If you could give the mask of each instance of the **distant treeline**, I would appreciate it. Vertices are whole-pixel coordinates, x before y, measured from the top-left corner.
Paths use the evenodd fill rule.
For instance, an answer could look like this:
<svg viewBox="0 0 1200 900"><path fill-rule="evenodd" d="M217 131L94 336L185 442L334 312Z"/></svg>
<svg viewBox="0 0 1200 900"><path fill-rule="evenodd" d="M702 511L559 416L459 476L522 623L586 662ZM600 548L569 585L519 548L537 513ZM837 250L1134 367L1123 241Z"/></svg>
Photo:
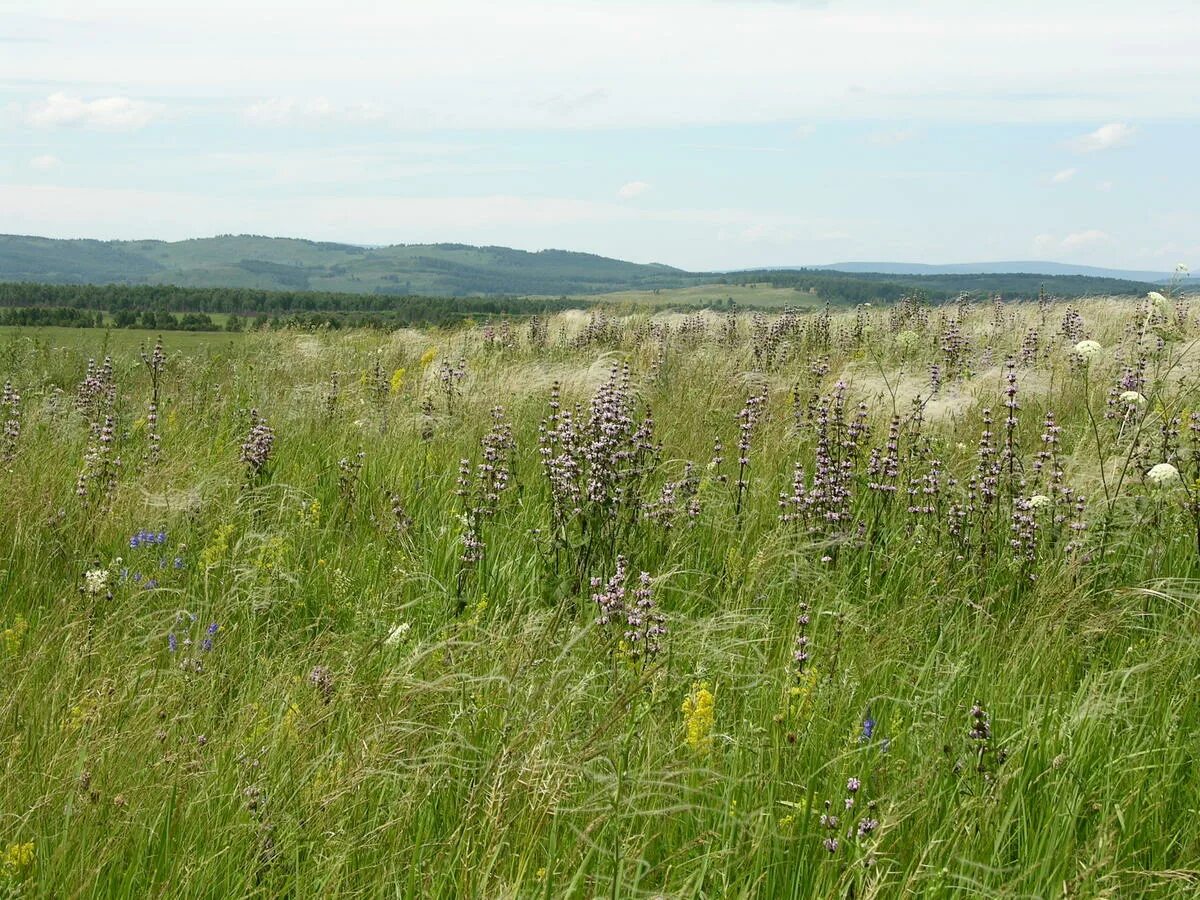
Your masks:
<svg viewBox="0 0 1200 900"><path fill-rule="evenodd" d="M101 327L107 324L104 313L72 307L0 307L0 325L19 326ZM137 327L162 330L205 331L222 330L207 313L186 313L178 315L168 312L147 311L140 313L126 310L117 314L112 324L118 327ZM240 330L242 322L231 316L227 330Z"/></svg>
<svg viewBox="0 0 1200 900"><path fill-rule="evenodd" d="M768 283L775 287L811 292L834 304L882 303L895 302L919 290L931 303L946 302L966 293L982 298L998 295L1008 300L1036 299L1042 292L1067 299L1088 296L1139 296L1157 287L1147 283L1111 278L1076 275L1002 274L929 274L915 275L872 273L848 273L831 270L800 269L796 270L764 270L733 273L719 279L722 284Z"/></svg>
<svg viewBox="0 0 1200 900"><path fill-rule="evenodd" d="M0 283L0 324L29 324L86 326L96 323L97 313L109 313L117 327L145 327L161 329L220 330L208 314L228 315L227 331L269 323L314 327L367 327L450 326L470 318L525 317L587 306L587 301L560 299L496 298L461 298L213 288L189 288L172 286L58 285L35 283Z"/></svg>

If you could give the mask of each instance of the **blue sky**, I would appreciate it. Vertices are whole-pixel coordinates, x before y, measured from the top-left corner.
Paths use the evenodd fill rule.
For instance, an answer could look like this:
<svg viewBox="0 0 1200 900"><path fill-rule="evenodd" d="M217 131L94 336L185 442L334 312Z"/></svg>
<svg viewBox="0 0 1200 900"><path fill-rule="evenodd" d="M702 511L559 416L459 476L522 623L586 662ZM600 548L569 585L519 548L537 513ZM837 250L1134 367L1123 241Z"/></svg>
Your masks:
<svg viewBox="0 0 1200 900"><path fill-rule="evenodd" d="M870 260L933 262L1040 259L1162 270L1200 263L1200 196L1194 160L1200 132L1200 11L1195 2L921 2L720 0L382 3L263 0L0 1L0 231L71 237L171 239L244 232L368 243L448 241L573 249L702 269Z"/></svg>

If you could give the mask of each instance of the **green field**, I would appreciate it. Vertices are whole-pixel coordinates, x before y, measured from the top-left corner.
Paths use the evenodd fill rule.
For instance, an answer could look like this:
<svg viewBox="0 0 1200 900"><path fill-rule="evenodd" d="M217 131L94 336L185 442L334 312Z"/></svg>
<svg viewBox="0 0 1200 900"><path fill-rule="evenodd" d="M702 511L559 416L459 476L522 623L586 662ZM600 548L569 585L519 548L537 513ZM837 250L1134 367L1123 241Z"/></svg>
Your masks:
<svg viewBox="0 0 1200 900"><path fill-rule="evenodd" d="M625 310L640 307L662 307L669 306L702 308L724 306L731 300L738 306L766 309L782 309L786 307L814 308L825 302L818 294L789 288L777 288L767 283L735 284L710 283L680 288L667 288L644 291L622 291L596 295L577 295L577 299Z"/></svg>
<svg viewBox="0 0 1200 900"><path fill-rule="evenodd" d="M166 334L160 365L139 357L152 332L6 328L0 339L0 498L0 897L1121 897L1195 897L1200 888L1198 731L1200 727L1200 318L1186 300L1058 304L905 304L822 315L561 314L542 322L438 330Z"/></svg>

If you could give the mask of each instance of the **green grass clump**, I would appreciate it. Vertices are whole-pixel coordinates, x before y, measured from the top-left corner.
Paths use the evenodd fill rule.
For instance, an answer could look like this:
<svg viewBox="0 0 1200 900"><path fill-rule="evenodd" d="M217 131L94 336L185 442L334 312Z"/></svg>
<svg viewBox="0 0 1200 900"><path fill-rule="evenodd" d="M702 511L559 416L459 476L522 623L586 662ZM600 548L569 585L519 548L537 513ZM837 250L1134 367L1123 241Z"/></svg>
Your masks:
<svg viewBox="0 0 1200 900"><path fill-rule="evenodd" d="M1200 723L1200 417L1196 314L1183 299L895 308L764 316L563 314L546 321L445 331L167 335L157 364L152 333L13 329L0 338L0 639L0 896L106 896L841 897L1194 896L1200 887L1197 740Z"/></svg>

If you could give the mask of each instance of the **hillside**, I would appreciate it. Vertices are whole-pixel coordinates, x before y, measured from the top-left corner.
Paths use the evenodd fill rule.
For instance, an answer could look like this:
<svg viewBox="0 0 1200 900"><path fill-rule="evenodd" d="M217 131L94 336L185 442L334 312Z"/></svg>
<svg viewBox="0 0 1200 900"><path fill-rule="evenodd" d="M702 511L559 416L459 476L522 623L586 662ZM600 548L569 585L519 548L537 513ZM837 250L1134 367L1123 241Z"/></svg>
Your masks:
<svg viewBox="0 0 1200 900"><path fill-rule="evenodd" d="M174 242L67 240L0 234L0 281L66 284L169 284L181 286L441 296L496 294L519 295L554 295L683 286L697 282L697 277L668 266L636 264L585 253L551 250L529 252L501 247L478 247L459 244L405 245L370 247L295 239L237 235Z"/></svg>
<svg viewBox="0 0 1200 900"><path fill-rule="evenodd" d="M910 275L915 276L974 274L1028 274L1046 276L1081 276L1143 282L1157 282L1170 280L1173 273L1157 271L1117 269L1034 260L1017 261L977 262L942 264L930 264L887 262L844 262L810 268L860 274Z"/></svg>
<svg viewBox="0 0 1200 900"><path fill-rule="evenodd" d="M970 267L909 267L912 271L842 271L823 267L700 273L657 264L638 264L586 253L552 250L532 252L502 247L455 244L399 245L379 247L244 235L231 235L175 242L66 240L0 234L0 283L154 286L295 294L371 295L381 297L589 296L625 292L667 300L672 293L701 287L763 285L804 295L795 299L803 305L827 301L836 305L892 301L918 290L936 303L969 291L979 297L998 294L1010 299L1037 297L1041 291L1067 299L1091 295L1140 295L1154 287L1153 281L1111 277L1106 271L1054 264L1062 273L942 271ZM372 310L393 308L390 299L366 303ZM733 293L719 290L717 300L727 300ZM697 298L683 295L678 301L689 305ZM1017 263L977 265L1023 266ZM766 305L780 305L778 296Z"/></svg>

